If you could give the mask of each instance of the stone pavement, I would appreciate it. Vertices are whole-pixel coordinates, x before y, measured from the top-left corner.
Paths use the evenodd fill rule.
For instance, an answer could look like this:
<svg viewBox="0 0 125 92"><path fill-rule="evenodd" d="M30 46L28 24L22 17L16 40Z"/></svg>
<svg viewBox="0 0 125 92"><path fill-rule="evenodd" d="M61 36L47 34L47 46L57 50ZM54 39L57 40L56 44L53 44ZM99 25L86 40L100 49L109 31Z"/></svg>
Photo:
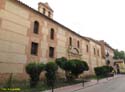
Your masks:
<svg viewBox="0 0 125 92"><path fill-rule="evenodd" d="M99 80L99 82L96 81L98 80L91 80L90 82L86 82L84 85L84 88L82 83L81 83L73 85L62 87L54 89L54 92L72 92L82 89L93 86L93 85L97 85L101 83L107 82L116 78L122 77L124 75L116 75L113 77L111 77L107 79L107 78ZM53 92L50 90L46 90L48 91L43 91L46 92Z"/></svg>

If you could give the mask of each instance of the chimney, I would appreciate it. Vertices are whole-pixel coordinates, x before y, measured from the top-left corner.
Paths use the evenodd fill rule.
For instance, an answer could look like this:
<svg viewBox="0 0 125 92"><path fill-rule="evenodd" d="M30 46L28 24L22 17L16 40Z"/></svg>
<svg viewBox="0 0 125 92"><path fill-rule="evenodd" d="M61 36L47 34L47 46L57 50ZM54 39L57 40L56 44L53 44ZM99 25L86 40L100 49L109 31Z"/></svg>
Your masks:
<svg viewBox="0 0 125 92"><path fill-rule="evenodd" d="M52 19L53 19L53 11L47 2L45 3L39 2L38 5L38 11L44 15Z"/></svg>

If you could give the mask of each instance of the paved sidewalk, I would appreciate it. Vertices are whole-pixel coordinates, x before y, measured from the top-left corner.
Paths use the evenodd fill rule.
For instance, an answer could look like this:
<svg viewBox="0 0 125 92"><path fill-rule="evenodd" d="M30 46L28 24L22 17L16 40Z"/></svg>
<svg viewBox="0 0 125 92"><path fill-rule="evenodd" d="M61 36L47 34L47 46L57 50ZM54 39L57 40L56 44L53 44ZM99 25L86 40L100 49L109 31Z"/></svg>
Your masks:
<svg viewBox="0 0 125 92"><path fill-rule="evenodd" d="M74 92L74 91L82 89L93 86L93 85L97 85L98 84L107 82L113 79L118 78L123 76L125 75L116 75L113 77L111 77L107 79L107 78L99 80L99 82L96 81L98 80L91 80L90 82L86 82L84 85L84 88L82 83L81 83L73 85L62 87L54 89L54 92ZM50 90L46 90L48 91L43 91L46 92L53 92Z"/></svg>

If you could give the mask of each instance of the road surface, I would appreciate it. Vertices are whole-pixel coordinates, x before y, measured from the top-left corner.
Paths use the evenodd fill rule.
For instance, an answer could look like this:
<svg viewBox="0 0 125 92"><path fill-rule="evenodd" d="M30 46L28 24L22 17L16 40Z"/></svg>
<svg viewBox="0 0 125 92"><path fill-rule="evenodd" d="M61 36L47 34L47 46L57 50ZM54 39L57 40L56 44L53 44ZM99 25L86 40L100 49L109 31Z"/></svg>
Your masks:
<svg viewBox="0 0 125 92"><path fill-rule="evenodd" d="M85 88L75 91L72 92L125 92L125 76L121 76L123 77L113 79L108 81L104 83L102 83L89 87Z"/></svg>

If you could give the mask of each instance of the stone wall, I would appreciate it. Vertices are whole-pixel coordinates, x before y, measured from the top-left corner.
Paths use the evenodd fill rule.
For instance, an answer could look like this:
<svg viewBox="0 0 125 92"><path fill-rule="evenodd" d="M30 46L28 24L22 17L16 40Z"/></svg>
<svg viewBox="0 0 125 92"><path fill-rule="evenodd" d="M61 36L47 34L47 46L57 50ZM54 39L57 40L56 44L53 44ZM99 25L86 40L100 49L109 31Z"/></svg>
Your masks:
<svg viewBox="0 0 125 92"><path fill-rule="evenodd" d="M16 5L9 0L2 0L4 6L1 8L0 9L0 73L23 73L24 71L24 64L25 64L27 60L26 53L26 47L28 42L27 31L29 27L30 29L30 22L28 20L29 15L27 11Z"/></svg>
<svg viewBox="0 0 125 92"><path fill-rule="evenodd" d="M92 74L94 73L93 69L94 67L103 65L104 60L102 60L101 50L101 46L98 44L90 40L90 41L82 37L68 29L62 25L57 23L50 19L49 19L35 11L21 4L17 3L19 1L9 0L0 0L0 71L1 75L9 73L20 73L25 74L25 65L30 62L34 62L33 61L46 63L50 61L54 61L56 58L65 57L68 59L79 59L83 60L87 62L90 68L90 70L86 73L88 74ZM31 44L32 42L36 42L39 44L38 51L38 55L31 55ZM33 30L34 21L38 21L39 23L39 33L34 35ZM55 48L54 58L50 58L49 55L49 47L51 46ZM54 36L54 40L50 40L50 29L53 28L55 33ZM72 37L72 46L70 49L70 53L68 52L69 46L69 37ZM96 50L96 55L93 54L93 48L97 49ZM77 45L77 41L79 41L79 48ZM99 57L97 54L97 50L99 50ZM87 50L86 45L88 45L88 53Z"/></svg>

